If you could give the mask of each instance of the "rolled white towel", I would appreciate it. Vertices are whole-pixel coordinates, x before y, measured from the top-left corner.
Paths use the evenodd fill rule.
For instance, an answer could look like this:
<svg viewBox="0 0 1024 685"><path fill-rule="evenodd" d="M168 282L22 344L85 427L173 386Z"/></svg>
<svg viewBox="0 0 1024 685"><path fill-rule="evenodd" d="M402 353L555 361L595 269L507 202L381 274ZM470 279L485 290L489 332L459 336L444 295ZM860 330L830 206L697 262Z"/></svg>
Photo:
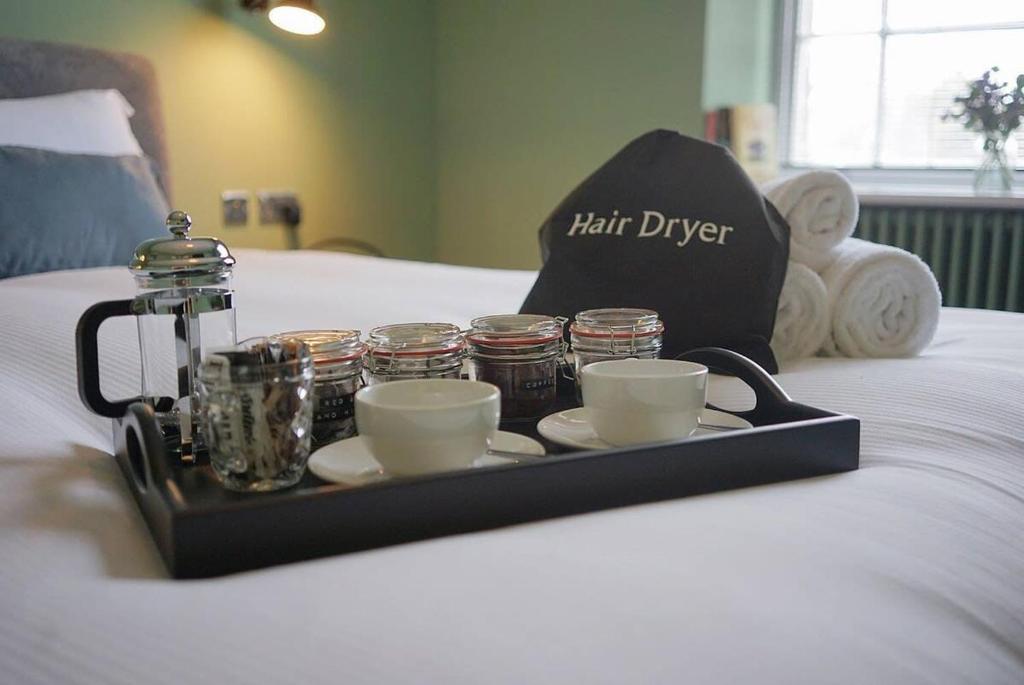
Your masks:
<svg viewBox="0 0 1024 685"><path fill-rule="evenodd" d="M851 184L843 175L831 170L816 170L803 173L793 177L765 184L762 188L765 195L786 219L791 228L790 260L807 265L819 273L829 266L837 255L837 246L845 239L852 235L858 221L859 203Z"/></svg>
<svg viewBox="0 0 1024 685"><path fill-rule="evenodd" d="M901 249L851 238L843 242L834 263L821 274L828 294L832 320L831 333L823 348L824 353L835 356L862 357L907 357L917 355L931 342L937 327L941 304L940 290L931 269L915 255Z"/></svg>
<svg viewBox="0 0 1024 685"><path fill-rule="evenodd" d="M824 282L819 275L806 266L792 261L788 263L787 272L780 295L771 346L777 359L781 362L813 356L822 348L830 332L831 323L828 298Z"/></svg>

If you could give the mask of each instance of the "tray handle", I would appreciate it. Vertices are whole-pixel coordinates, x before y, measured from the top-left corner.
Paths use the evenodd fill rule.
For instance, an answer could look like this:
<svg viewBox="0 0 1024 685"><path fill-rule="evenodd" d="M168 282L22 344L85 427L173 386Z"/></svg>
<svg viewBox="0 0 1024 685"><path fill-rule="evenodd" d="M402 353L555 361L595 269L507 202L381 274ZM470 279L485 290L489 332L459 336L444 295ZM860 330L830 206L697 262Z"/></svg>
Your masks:
<svg viewBox="0 0 1024 685"><path fill-rule="evenodd" d="M143 492L168 478L165 442L154 409L148 404L141 402L134 402L129 405L123 416L115 420L115 451L128 467L139 491Z"/></svg>
<svg viewBox="0 0 1024 685"><path fill-rule="evenodd" d="M751 410L727 412L751 421L755 426L763 423L764 418L777 413L781 406L793 404L793 401L777 382L760 366L745 356L728 349L716 347L705 347L688 351L676 357L676 359L699 363L708 367L710 371L735 376L748 385L755 394L755 406ZM719 408L709 403L710 408L720 410Z"/></svg>

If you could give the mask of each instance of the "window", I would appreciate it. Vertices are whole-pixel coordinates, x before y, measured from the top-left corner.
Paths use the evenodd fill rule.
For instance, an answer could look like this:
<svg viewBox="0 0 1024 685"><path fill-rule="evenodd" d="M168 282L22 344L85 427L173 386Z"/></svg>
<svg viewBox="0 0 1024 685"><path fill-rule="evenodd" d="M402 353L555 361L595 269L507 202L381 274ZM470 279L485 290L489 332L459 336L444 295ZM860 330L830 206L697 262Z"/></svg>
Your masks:
<svg viewBox="0 0 1024 685"><path fill-rule="evenodd" d="M785 16L788 25L783 47L783 107L788 114L784 147L789 164L796 166L828 166L842 168L923 169L976 168L982 154L977 134L964 130L958 121L944 121L940 118L953 104L953 98L966 90L966 84L994 65L999 67L998 80L1014 83L1017 74L1024 73L1024 0L787 0ZM1018 167L1024 166L1024 130L1019 130L1007 147L1009 162Z"/></svg>

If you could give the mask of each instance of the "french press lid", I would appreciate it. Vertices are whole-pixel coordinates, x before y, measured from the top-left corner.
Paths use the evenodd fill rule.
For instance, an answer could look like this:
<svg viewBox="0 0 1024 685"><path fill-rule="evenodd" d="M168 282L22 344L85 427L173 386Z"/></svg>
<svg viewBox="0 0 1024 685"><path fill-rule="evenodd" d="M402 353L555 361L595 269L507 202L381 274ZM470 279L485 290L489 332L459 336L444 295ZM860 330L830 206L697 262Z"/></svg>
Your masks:
<svg viewBox="0 0 1024 685"><path fill-rule="evenodd" d="M191 217L184 211L174 210L168 216L165 223L172 236L146 240L136 248L129 268L141 286L148 287L161 287L173 285L201 286L221 283L229 276L235 261L224 242L212 237L190 237L189 232L192 222Z"/></svg>

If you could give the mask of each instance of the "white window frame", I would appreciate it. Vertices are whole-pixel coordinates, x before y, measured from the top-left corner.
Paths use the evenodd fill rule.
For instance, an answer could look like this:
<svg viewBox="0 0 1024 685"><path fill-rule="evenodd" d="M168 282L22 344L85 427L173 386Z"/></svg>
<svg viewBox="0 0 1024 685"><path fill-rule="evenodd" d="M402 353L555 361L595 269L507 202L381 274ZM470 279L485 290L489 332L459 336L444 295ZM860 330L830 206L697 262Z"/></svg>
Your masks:
<svg viewBox="0 0 1024 685"><path fill-rule="evenodd" d="M892 189L894 194L962 194L972 189L974 168L901 168L873 166L869 167L842 167L838 169L852 180L855 186L875 190L881 188ZM793 95L799 11L798 3L805 0L781 0L778 19L777 86L779 117L779 136L778 145L780 165L784 173L794 173L815 167L791 163L790 158L790 142L794 99ZM886 38L890 35L967 29L917 29L893 32L885 24L886 0L882 0L883 24L878 34L882 38L880 70L884 68ZM969 30L1024 28L1024 21L1015 23L971 26ZM880 123L884 114L880 102L876 119ZM876 138L876 157L880 139ZM1023 173L1017 171L1018 184ZM878 95L881 101L881 78ZM1019 190L1013 195L1022 195Z"/></svg>

